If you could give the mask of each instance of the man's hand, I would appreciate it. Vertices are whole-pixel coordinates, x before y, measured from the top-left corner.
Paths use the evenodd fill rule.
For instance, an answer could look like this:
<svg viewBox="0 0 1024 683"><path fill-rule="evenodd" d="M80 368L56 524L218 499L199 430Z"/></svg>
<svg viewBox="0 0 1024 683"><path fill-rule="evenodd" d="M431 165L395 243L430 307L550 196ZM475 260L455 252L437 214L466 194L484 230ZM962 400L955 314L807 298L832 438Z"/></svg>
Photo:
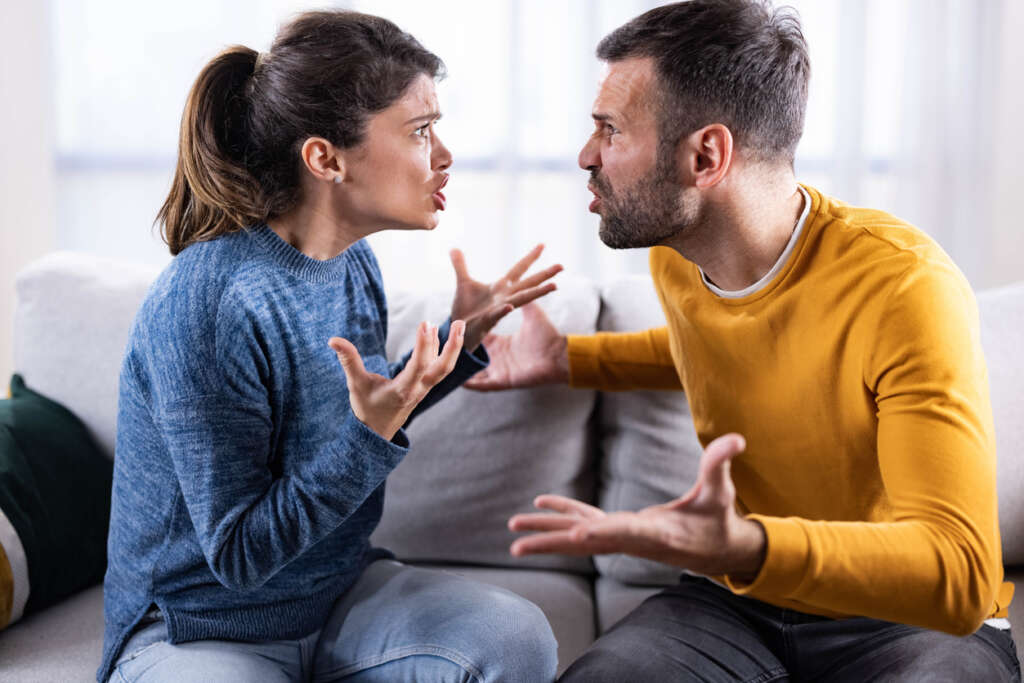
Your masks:
<svg viewBox="0 0 1024 683"><path fill-rule="evenodd" d="M557 383L566 384L569 380L569 368L566 336L560 334L538 305L532 302L522 307L523 319L520 328L511 336L489 335L483 340L491 360L489 366L469 379L463 386L467 388L480 391L490 391Z"/></svg>
<svg viewBox="0 0 1024 683"><path fill-rule="evenodd" d="M391 379L367 371L355 346L346 339L334 337L329 340L329 345L336 353L346 376L352 410L358 419L383 438L390 440L407 420L412 411L433 387L453 370L463 345L466 322L459 320L452 323L447 343L439 356L438 328L421 323L418 329L414 349L409 361L400 373Z"/></svg>
<svg viewBox="0 0 1024 683"><path fill-rule="evenodd" d="M697 482L685 496L664 504L652 506L636 512L618 512L607 514L594 506L562 496L542 495L535 500L536 507L553 511L558 514L539 513L519 514L510 519L509 528L514 531L535 531L539 533L516 540L509 549L514 556L539 553L560 553L576 555L623 553L659 561L707 575L727 574L736 581L749 582L755 578L764 560L766 541L764 530L757 522L740 517L735 508L735 490L730 475L730 460L745 449L745 442L739 434L727 434L710 443L703 453Z"/></svg>
<svg viewBox="0 0 1024 683"><path fill-rule="evenodd" d="M451 316L453 320L460 319L466 321L465 347L472 352L478 347L486 335L502 318L513 310L537 299L556 289L556 284L545 282L563 269L561 265L555 265L525 278L522 278L543 251L543 245L538 245L508 271L505 277L489 285L472 279L469 275L464 256L457 248L449 252L456 274L456 287Z"/></svg>

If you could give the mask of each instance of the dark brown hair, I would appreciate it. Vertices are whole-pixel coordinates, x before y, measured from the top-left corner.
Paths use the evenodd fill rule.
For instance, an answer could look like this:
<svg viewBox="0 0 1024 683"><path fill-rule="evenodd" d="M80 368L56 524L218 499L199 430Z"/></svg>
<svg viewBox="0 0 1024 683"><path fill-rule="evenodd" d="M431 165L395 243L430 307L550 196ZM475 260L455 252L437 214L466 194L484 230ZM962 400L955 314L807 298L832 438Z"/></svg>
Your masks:
<svg viewBox="0 0 1024 683"><path fill-rule="evenodd" d="M181 124L177 165L171 189L157 216L163 237L174 256L188 246L267 220L291 209L299 199L302 143L311 136L321 136L339 148L350 148L362 143L368 118L396 101L420 73L435 78L443 77L444 63L414 38L383 18L347 11L304 12L280 30L268 54L262 55L244 46L234 46L219 54L201 71L189 94Z"/></svg>
<svg viewBox="0 0 1024 683"><path fill-rule="evenodd" d="M638 57L653 57L660 87L658 110L661 144L674 148L682 137L710 123L722 123L730 129L738 146L748 149L758 160L792 162L798 142L802 134L810 73L810 59L797 15L791 8L773 9L768 0L692 0L655 8L639 16L606 36L597 46L597 56L606 62Z"/></svg>

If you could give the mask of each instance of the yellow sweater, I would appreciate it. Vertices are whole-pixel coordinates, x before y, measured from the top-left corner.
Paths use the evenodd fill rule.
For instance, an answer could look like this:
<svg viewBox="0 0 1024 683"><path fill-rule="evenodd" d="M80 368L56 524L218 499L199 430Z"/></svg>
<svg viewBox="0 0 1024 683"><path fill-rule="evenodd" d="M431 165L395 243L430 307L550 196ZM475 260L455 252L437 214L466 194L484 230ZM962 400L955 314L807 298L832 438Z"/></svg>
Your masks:
<svg viewBox="0 0 1024 683"><path fill-rule="evenodd" d="M986 617L1005 616L1014 588L1003 580L995 479L996 459L987 374L980 342L977 308L968 283L941 248L919 230L883 212L851 207L806 187L812 201L803 231L782 270L761 290L737 300L717 296L704 285L698 268L669 248L651 249L651 271L668 326L643 332L569 337L571 384L607 390L651 388L685 389L701 443L728 432L744 434L748 448L731 466L740 511L763 524L767 534L767 556L758 577L746 586L724 579L733 591L784 607L830 617L865 616L963 634L975 631Z"/></svg>

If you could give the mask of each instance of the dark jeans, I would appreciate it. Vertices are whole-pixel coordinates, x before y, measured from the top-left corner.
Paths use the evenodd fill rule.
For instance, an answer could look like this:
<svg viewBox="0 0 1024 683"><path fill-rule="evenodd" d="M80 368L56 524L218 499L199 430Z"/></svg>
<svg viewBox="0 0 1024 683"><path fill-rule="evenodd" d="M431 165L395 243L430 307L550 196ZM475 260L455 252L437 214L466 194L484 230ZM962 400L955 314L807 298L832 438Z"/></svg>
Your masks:
<svg viewBox="0 0 1024 683"><path fill-rule="evenodd" d="M826 681L832 683L879 681L948 681L954 683L1020 681L1020 667L1010 631L984 626L969 637L957 637L936 631L865 618L834 620L772 606L757 600L741 597L703 578L684 576L679 584L651 597L594 643L558 680L565 682L596 683L653 683L682 681L766 683L770 681Z"/></svg>

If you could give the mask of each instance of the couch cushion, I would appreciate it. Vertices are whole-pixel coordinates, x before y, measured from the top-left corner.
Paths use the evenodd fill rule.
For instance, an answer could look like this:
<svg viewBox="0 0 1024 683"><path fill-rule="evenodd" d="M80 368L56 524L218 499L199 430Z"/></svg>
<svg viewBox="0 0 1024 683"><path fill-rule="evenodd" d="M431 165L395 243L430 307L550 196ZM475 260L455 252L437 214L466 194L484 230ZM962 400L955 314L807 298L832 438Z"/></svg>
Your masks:
<svg viewBox="0 0 1024 683"><path fill-rule="evenodd" d="M513 559L507 550L515 537L506 526L511 515L533 510L532 501L540 493L551 492L593 501L593 450L587 429L596 393L560 387L543 387L485 394L460 388L414 420L408 431L411 442L410 452L388 479L383 519L371 540L393 551L401 560L559 569L587 573L594 571L590 559L560 555L539 555ZM437 323L447 318L452 294L444 292L432 294L398 293L389 297L388 357L394 359L410 348L416 326L422 319ZM560 330L571 333L593 333L599 306L596 288L582 281L559 280L559 289L539 302ZM511 333L522 317L517 310L499 324L498 333Z"/></svg>
<svg viewBox="0 0 1024 683"><path fill-rule="evenodd" d="M997 465L999 512L1004 562L1008 564L1024 564L1024 354L1024 282L1011 286L983 292L978 295L982 341L988 369L997 446Z"/></svg>
<svg viewBox="0 0 1024 683"><path fill-rule="evenodd" d="M558 644L558 671L560 675L595 639L594 604L589 580L579 576L556 571L504 569L458 566L445 566L429 565L461 575L467 578L507 589L529 600L541 608L550 623Z"/></svg>
<svg viewBox="0 0 1024 683"><path fill-rule="evenodd" d="M120 366L131 325L138 308L158 269L81 254L58 252L36 261L19 273L16 282L17 299L14 329L14 367L35 390L65 406L81 419L106 455L113 458Z"/></svg>
<svg viewBox="0 0 1024 683"><path fill-rule="evenodd" d="M684 494L695 482L702 449L697 439L685 394L680 391L603 392L599 401L600 447L602 454L599 506L607 511L634 510L668 501ZM637 331L665 325L665 318L650 277L645 274L617 279L601 288L602 308L598 326L601 331ZM680 569L659 563L618 554L597 557L594 562L601 574L623 582L644 585L670 585L677 582Z"/></svg>
<svg viewBox="0 0 1024 683"><path fill-rule="evenodd" d="M26 387L21 377L15 374L10 383L11 398L0 400L0 540L4 544L0 558L9 570L1 573L14 580L0 589L0 627L50 605L102 579L106 564L106 542L109 517L112 464L98 449L80 421L64 407Z"/></svg>
<svg viewBox="0 0 1024 683"><path fill-rule="evenodd" d="M96 585L48 609L27 617L0 634L0 680L22 683L89 683L94 681L101 657L103 634L103 595L101 586Z"/></svg>

